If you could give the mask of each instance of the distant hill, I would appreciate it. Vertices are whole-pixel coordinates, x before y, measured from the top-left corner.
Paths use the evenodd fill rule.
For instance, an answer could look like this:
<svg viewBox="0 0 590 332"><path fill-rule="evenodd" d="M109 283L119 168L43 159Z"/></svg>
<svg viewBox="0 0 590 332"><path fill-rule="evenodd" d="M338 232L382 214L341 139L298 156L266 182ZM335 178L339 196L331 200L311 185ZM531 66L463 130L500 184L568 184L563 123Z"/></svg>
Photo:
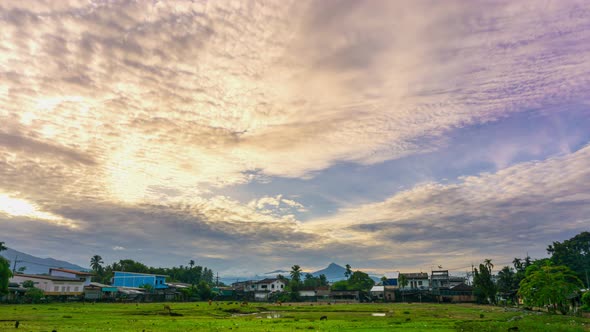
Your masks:
<svg viewBox="0 0 590 332"><path fill-rule="evenodd" d="M325 268L312 273L313 277L318 277L319 275L324 274L329 282L333 282L341 280L345 280L347 278L343 275L346 272L346 268L339 265L335 263L331 263ZM369 274L369 278L370 277L376 282L380 282L380 276L373 275ZM354 267L352 270L355 271Z"/></svg>
<svg viewBox="0 0 590 332"><path fill-rule="evenodd" d="M89 269L64 261L58 260L51 258L42 258L34 256L9 248L7 250L0 252L0 255L11 261L11 270L16 258L18 261L16 267L17 271L19 267L26 267L25 274L39 274L48 273L50 268L62 268L83 271L81 270L87 271Z"/></svg>
<svg viewBox="0 0 590 332"><path fill-rule="evenodd" d="M328 281L332 282L346 279L346 278L344 274L346 272L346 268L339 265L335 263L331 263L326 268L311 273L314 277L318 277L319 275L324 274L326 277Z"/></svg>

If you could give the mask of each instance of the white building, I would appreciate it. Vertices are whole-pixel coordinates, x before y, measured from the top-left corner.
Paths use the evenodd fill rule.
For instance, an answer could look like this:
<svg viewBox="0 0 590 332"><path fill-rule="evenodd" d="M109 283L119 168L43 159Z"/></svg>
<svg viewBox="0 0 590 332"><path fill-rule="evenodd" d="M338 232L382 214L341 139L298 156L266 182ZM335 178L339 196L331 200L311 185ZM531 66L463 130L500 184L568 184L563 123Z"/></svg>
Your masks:
<svg viewBox="0 0 590 332"><path fill-rule="evenodd" d="M84 286L86 286L90 285L91 279L91 278L94 274L87 272L78 271L60 268L50 268L49 273L51 276L66 277L66 278L79 279L84 281Z"/></svg>
<svg viewBox="0 0 590 332"><path fill-rule="evenodd" d="M262 301L267 300L272 293L279 292L283 292L287 284L285 280L273 278L268 278L246 285L244 290L247 292L254 292L254 299L257 301Z"/></svg>
<svg viewBox="0 0 590 332"><path fill-rule="evenodd" d="M25 281L29 280L33 282L36 288L42 289L45 295L79 295L83 293L84 289L84 282L86 281L76 278L72 278L57 276L19 274L15 274L10 280L11 283L17 283L21 285Z"/></svg>
<svg viewBox="0 0 590 332"><path fill-rule="evenodd" d="M402 273L405 277L407 281L408 282L406 286L402 288L400 284L400 288L401 288L405 290L412 289L428 289L430 286L430 281L428 273L422 272L418 272L420 273Z"/></svg>

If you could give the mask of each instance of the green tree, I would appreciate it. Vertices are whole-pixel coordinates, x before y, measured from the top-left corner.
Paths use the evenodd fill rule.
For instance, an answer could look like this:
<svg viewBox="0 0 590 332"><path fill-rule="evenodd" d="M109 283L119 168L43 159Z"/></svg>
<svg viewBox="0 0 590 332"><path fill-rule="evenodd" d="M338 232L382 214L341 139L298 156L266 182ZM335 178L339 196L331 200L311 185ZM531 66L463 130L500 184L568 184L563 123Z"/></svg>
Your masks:
<svg viewBox="0 0 590 332"><path fill-rule="evenodd" d="M489 259L485 259L483 264L479 264L479 269L474 267L474 292L479 303L489 303L493 304L496 303L496 294L497 290L492 278L492 271L493 265Z"/></svg>
<svg viewBox="0 0 590 332"><path fill-rule="evenodd" d="M541 307L548 306L549 310L554 313L559 311L563 314L567 313L569 309L568 297L584 286L581 281L571 269L566 266L554 266L549 263L532 264L526 271L526 277L520 282L519 295L523 298L526 305Z"/></svg>
<svg viewBox="0 0 590 332"><path fill-rule="evenodd" d="M94 255L90 260L90 266L94 272L98 274L102 269L102 264L104 264L104 261L103 261L101 256L99 255Z"/></svg>
<svg viewBox="0 0 590 332"><path fill-rule="evenodd" d="M8 291L8 286L9 280L12 276L12 273L10 269L10 262L3 257L0 256L0 294L6 294ZM3 243L0 243L1 244L3 245Z"/></svg>
<svg viewBox="0 0 590 332"><path fill-rule="evenodd" d="M407 277L403 274L400 274L398 278L398 282L401 287L400 288L401 293L402 297L402 301L405 303L403 287L404 288L408 285L408 281Z"/></svg>
<svg viewBox="0 0 590 332"><path fill-rule="evenodd" d="M366 292L370 290L375 283L373 279L366 273L356 270L358 271L353 272L348 281L348 289L351 290L365 291Z"/></svg>
<svg viewBox="0 0 590 332"><path fill-rule="evenodd" d="M5 245L5 243L4 242L0 242L0 252L8 249Z"/></svg>
<svg viewBox="0 0 590 332"><path fill-rule="evenodd" d="M28 288L24 295L25 300L30 303L38 303L42 300L44 296L44 292L40 289L35 287L31 287L29 288Z"/></svg>
<svg viewBox="0 0 590 332"><path fill-rule="evenodd" d="M24 273L26 271L27 267L26 266L22 266L17 269L18 273Z"/></svg>
<svg viewBox="0 0 590 332"><path fill-rule="evenodd" d="M148 294L149 294L153 293L154 287L152 284L142 284L144 285L140 285L139 287L145 289Z"/></svg>
<svg viewBox="0 0 590 332"><path fill-rule="evenodd" d="M293 265L290 272L291 280L297 282L298 284L301 280L301 275L302 271L299 265Z"/></svg>
<svg viewBox="0 0 590 332"><path fill-rule="evenodd" d="M349 279L352 274L351 266L348 264L346 264L346 270L344 274L345 278Z"/></svg>
<svg viewBox="0 0 590 332"><path fill-rule="evenodd" d="M325 274L320 274L318 278L319 278L319 285L322 286L327 286L328 284L327 278Z"/></svg>
<svg viewBox="0 0 590 332"><path fill-rule="evenodd" d="M35 283L31 280L24 280L26 281L22 282L22 287L27 288L31 288L35 287Z"/></svg>
<svg viewBox="0 0 590 332"><path fill-rule="evenodd" d="M584 310L589 311L590 311L590 291L586 291L583 295L581 299L582 300L583 308Z"/></svg>
<svg viewBox="0 0 590 332"><path fill-rule="evenodd" d="M338 291L340 291L349 290L348 281L346 280L339 280L341 281L334 282L331 287L331 290Z"/></svg>
<svg viewBox="0 0 590 332"><path fill-rule="evenodd" d="M585 280L586 288L590 288L590 232L583 232L570 239L562 242L553 242L553 244L548 246L547 251L551 256L550 258L554 265L563 265L568 267L575 272L579 279Z"/></svg>

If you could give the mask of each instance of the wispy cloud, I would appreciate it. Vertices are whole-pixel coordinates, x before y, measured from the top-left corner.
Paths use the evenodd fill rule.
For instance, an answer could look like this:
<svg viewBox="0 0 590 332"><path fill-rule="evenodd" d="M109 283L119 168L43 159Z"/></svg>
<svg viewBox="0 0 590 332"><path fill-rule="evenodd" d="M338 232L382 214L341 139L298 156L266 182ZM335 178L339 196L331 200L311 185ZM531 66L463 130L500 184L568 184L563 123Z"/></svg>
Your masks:
<svg viewBox="0 0 590 332"><path fill-rule="evenodd" d="M588 105L590 70L590 14L583 3L574 1L518 2L415 1L411 3L335 1L162 2L38 1L0 3L0 150L0 191L68 220L74 220L82 227L103 223L120 231L142 233L138 218L156 210L171 238L181 230L191 234L202 232L216 239L246 239L266 253L279 245L296 250L308 250L298 240L327 243L343 252L351 245L331 242L332 236L385 241L379 224L394 219L399 226L406 220L425 222L440 212L444 218L435 224L441 231L458 219L471 228L476 211L502 214L506 203L515 229L525 229L531 216L548 217L532 208L539 196L520 191L519 199L505 197L504 187L492 198L497 179L514 178L508 171L526 175L541 166L529 162L513 168L519 147L489 148L499 173L464 179L459 185L424 184L389 200L338 213L350 228L336 232L341 225L337 218L325 219L329 236L308 233L296 218L309 207L289 192L271 192L241 201L218 192L254 182L266 184L279 177L309 179L339 163L371 165L443 149L450 142L449 134L460 128L479 126L522 112L564 112L564 105ZM384 232L395 241L405 232L417 240L411 247L420 247L421 232L406 228ZM460 216L454 215L432 201L447 206L465 204ZM511 202L528 199L518 214ZM567 182L579 193L589 192L577 182ZM99 208L112 207L108 219L100 216ZM537 193L534 182L520 185ZM116 228L114 220L129 226L129 230ZM24 223L34 223L34 218L20 216ZM587 156L586 148L571 156ZM462 200L473 193L479 200ZM564 197L555 192L553 204ZM565 159L572 150L564 146ZM551 159L543 168L562 159ZM406 208L392 211L392 205Z"/></svg>

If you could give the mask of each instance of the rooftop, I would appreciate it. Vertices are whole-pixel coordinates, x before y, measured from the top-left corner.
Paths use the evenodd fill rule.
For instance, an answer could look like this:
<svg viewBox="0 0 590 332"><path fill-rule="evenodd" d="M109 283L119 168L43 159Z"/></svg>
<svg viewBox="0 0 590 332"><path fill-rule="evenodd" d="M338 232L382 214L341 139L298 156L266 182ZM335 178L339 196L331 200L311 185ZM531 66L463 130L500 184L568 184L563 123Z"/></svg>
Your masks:
<svg viewBox="0 0 590 332"><path fill-rule="evenodd" d="M60 268L50 268L49 270L51 274L51 271L58 271L62 272L69 273L82 276L93 276L94 274L89 272L72 270L68 269Z"/></svg>

